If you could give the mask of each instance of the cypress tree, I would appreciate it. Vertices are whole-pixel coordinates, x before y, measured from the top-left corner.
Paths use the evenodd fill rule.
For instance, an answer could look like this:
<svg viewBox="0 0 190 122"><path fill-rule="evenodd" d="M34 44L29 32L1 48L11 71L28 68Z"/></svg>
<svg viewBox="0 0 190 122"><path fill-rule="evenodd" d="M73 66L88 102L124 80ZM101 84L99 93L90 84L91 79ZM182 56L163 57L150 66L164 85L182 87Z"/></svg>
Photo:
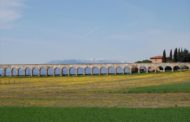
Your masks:
<svg viewBox="0 0 190 122"><path fill-rule="evenodd" d="M166 51L164 49L163 54L163 63L166 63Z"/></svg>
<svg viewBox="0 0 190 122"><path fill-rule="evenodd" d="M180 52L181 62L185 62L185 53L183 49L181 47L181 54Z"/></svg>
<svg viewBox="0 0 190 122"><path fill-rule="evenodd" d="M174 62L178 62L177 57L177 48L175 48L174 53Z"/></svg>
<svg viewBox="0 0 190 122"><path fill-rule="evenodd" d="M177 50L177 62L181 62L181 51L179 47Z"/></svg>
<svg viewBox="0 0 190 122"><path fill-rule="evenodd" d="M183 53L184 57L184 62L188 62L188 59L189 53L187 49L184 49Z"/></svg>
<svg viewBox="0 0 190 122"><path fill-rule="evenodd" d="M190 62L190 53L189 51L187 55L188 55L187 58L188 56L187 61L188 62Z"/></svg>
<svg viewBox="0 0 190 122"><path fill-rule="evenodd" d="M172 62L173 60L173 56L172 49L170 50L170 54L169 61Z"/></svg>

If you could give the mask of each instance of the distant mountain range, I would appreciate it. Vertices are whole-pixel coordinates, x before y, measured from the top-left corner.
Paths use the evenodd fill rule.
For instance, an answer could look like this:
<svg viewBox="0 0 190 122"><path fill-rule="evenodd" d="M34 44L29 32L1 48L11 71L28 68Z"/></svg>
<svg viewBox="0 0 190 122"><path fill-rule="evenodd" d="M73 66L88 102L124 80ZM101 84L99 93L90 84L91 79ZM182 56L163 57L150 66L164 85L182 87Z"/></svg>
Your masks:
<svg viewBox="0 0 190 122"><path fill-rule="evenodd" d="M87 64L98 63L96 64L101 63L129 63L125 61L110 60L94 60L96 59L88 60L74 59L68 59L66 60L54 60L47 63L45 64Z"/></svg>

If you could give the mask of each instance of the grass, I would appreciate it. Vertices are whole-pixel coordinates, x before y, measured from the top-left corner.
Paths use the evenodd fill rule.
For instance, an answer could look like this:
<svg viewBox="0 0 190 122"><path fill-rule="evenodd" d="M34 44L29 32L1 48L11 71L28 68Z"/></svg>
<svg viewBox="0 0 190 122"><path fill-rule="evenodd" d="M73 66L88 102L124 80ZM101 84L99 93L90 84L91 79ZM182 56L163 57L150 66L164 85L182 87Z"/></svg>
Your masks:
<svg viewBox="0 0 190 122"><path fill-rule="evenodd" d="M100 122L122 122L126 121L131 122L143 122L141 121L148 122L186 122L190 121L190 108L160 108L156 109L146 108L141 109L129 108L82 108L84 107L76 108L63 108L31 107L27 108L13 107L0 107L0 121L3 122L43 122L41 121L48 122Z"/></svg>
<svg viewBox="0 0 190 122"><path fill-rule="evenodd" d="M156 86L140 87L128 89L127 92L130 93L174 93L181 92L190 93L190 81L188 82L187 82L172 84L160 85Z"/></svg>
<svg viewBox="0 0 190 122"><path fill-rule="evenodd" d="M190 71L186 71L184 72L165 73L151 74L131 75L107 76L92 76L82 77L84 76L76 77L12 77L6 77L0 78L0 106L12 106L29 107L33 106L54 107L115 107L146 108L171 107L178 106L182 107L186 106L190 106L190 94L188 90L190 86L186 84L190 82ZM146 92L135 93L129 93L125 91L140 88L138 87L144 88L143 87L156 89L156 87L168 85L183 84L185 85L180 86L170 87L170 89L177 90L174 88L181 89L176 92L171 91L166 93L160 92L154 92L150 93Z"/></svg>

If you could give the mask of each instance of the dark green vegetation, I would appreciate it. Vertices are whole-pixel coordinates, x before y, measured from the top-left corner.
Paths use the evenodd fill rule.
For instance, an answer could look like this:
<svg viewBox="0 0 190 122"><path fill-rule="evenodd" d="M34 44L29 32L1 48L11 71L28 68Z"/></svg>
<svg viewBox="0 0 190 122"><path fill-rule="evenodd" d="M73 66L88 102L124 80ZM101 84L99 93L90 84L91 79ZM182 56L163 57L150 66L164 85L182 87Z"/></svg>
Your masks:
<svg viewBox="0 0 190 122"><path fill-rule="evenodd" d="M163 54L163 62L190 62L190 54L189 50L185 49L177 48L176 47L173 54L172 50L170 50L170 52L169 57L166 56L166 52L164 49Z"/></svg>
<svg viewBox="0 0 190 122"><path fill-rule="evenodd" d="M190 82L186 82L182 83L172 84L160 85L156 86L140 87L128 89L128 93L184 93L182 92L186 93L190 93Z"/></svg>
<svg viewBox="0 0 190 122"><path fill-rule="evenodd" d="M159 108L155 109L147 108L140 109L132 108L54 108L32 107L27 108L11 107L1 107L0 110L0 121L3 122L56 122L107 122L122 122L126 121L133 122L143 122L141 121L148 122L186 122L190 121L190 108Z"/></svg>
<svg viewBox="0 0 190 122"><path fill-rule="evenodd" d="M163 58L162 62L166 62L167 61L166 58L166 51L164 49L163 54Z"/></svg>
<svg viewBox="0 0 190 122"><path fill-rule="evenodd" d="M151 61L149 60L144 60L135 62L136 63L151 63Z"/></svg>

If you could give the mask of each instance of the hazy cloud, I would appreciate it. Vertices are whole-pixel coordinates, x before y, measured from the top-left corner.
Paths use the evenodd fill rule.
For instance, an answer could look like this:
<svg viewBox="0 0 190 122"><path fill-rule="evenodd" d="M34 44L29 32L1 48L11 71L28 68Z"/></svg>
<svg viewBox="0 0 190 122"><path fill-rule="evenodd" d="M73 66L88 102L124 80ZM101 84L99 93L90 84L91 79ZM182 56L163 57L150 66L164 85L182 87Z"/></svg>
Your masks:
<svg viewBox="0 0 190 122"><path fill-rule="evenodd" d="M0 29L4 28L8 28L12 27L12 23L17 20L21 18L22 16L22 10L24 6L23 2L25 1L23 0L0 0Z"/></svg>

